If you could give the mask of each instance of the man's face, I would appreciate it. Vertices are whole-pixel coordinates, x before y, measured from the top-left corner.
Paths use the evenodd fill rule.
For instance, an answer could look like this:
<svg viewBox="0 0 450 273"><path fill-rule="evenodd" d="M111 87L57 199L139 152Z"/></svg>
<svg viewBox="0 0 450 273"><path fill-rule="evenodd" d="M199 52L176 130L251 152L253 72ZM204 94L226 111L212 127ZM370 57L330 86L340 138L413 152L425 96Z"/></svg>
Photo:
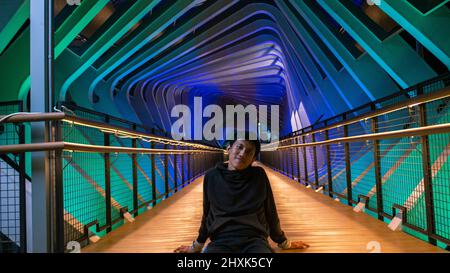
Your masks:
<svg viewBox="0 0 450 273"><path fill-rule="evenodd" d="M242 140L236 140L231 147L227 148L229 155L229 169L234 170L241 170L246 168L251 165L251 164L255 158L255 148L254 144L248 141Z"/></svg>

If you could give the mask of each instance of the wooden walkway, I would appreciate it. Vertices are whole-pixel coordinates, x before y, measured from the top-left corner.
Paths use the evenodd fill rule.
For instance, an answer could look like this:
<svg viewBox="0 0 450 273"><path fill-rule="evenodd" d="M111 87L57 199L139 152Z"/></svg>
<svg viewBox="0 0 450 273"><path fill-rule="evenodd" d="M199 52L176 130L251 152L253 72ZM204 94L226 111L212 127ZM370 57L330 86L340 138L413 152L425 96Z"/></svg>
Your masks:
<svg viewBox="0 0 450 273"><path fill-rule="evenodd" d="M364 253L371 252L377 247L382 253L399 252L448 252L401 232L395 232L388 229L386 224L363 213L354 213L352 208L305 187L270 169L265 167L272 186L282 227L290 240L301 240L309 244L310 248L303 250L295 250L281 251L271 242L277 252L334 253ZM82 252L135 252L154 253L171 252L181 244L188 245L196 238L202 214L202 176L173 196L163 201L153 209L137 217L135 222L126 224L106 236L96 243L83 248Z"/></svg>

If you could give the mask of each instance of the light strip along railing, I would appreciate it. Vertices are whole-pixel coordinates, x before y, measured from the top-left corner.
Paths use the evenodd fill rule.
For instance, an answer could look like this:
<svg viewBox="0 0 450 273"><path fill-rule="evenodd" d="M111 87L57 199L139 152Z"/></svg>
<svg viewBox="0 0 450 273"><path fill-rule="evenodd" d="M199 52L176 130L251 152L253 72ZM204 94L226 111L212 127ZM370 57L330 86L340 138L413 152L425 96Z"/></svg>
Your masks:
<svg viewBox="0 0 450 273"><path fill-rule="evenodd" d="M120 127L122 132L117 133L133 134L136 138L136 133L144 131L148 138L158 140L159 137L164 137L160 140L171 144L178 145L195 146L202 148L211 149L210 146L200 144L195 141L186 142L173 140L168 138L169 134L161 129L150 128L122 119L107 114L101 113L70 103L65 102L60 105L60 108L68 112L72 122L77 122L77 118L80 118L85 127L89 125L94 126L99 126L99 120L102 127L103 125L105 131L110 130L114 135L114 128L116 127ZM108 128L108 125L113 125L114 127ZM85 124L87 120L89 120L89 124ZM151 134L149 137L148 135L151 130ZM143 136L137 136L139 139ZM147 139L141 139L145 141Z"/></svg>
<svg viewBox="0 0 450 273"><path fill-rule="evenodd" d="M54 250L58 252L67 251L66 247L73 241L77 241L84 245L110 232L126 221L133 221L134 217L156 205L190 183L218 162L223 160L224 150L202 144L176 140L144 132L132 131L137 126L132 124L130 129L72 116L62 112L54 113L32 113L7 116L0 116L3 124L18 124L41 121L46 121L53 129L54 135L49 143L37 143L0 145L0 154L23 154L27 152L48 151L54 173L51 177L53 186L52 192L55 215L53 222L55 233L53 240Z"/></svg>
<svg viewBox="0 0 450 273"><path fill-rule="evenodd" d="M89 121L75 117L71 116L67 116L61 121L74 125L79 125L98 129L105 133L107 133L121 137L125 137L143 140L147 142L157 142L163 144L191 147L202 149L218 151L223 151L223 149L213 147L200 144L192 143L184 141L179 141L150 134L145 134L133 132L132 130L122 128L118 128L110 125L103 125L97 122Z"/></svg>
<svg viewBox="0 0 450 273"><path fill-rule="evenodd" d="M363 204L367 213L386 222L402 214L402 224L408 232L418 237L422 234L426 235L430 243L446 247L450 244L450 161L450 84L446 76L444 86L440 85L439 90L428 93L423 92L430 82L416 86L407 92L414 91L413 98L376 110L376 101L370 107L372 111L347 119L330 124L315 130L309 129L296 132L279 141L263 147L260 160L278 171L316 190L353 206L359 203Z"/></svg>
<svg viewBox="0 0 450 273"><path fill-rule="evenodd" d="M67 142L51 142L47 143L24 144L10 145L4 145L0 146L0 154L12 153L31 152L43 151L62 150L72 152L76 151L76 152L109 153L118 153L141 154L183 154L206 153L219 153L223 151L211 150L183 150L179 149L175 150L171 149L161 149L139 148L134 148L118 147L95 145L90 145Z"/></svg>
<svg viewBox="0 0 450 273"><path fill-rule="evenodd" d="M275 149L281 150L297 148L302 147L310 147L326 145L353 142L359 142L373 140L377 140L397 138L405 137L418 136L425 136L433 134L441 134L450 132L450 123L445 123L447 124L442 124L422 127L420 128L416 128L379 133L360 135L355 136L338 138L329 140L312 142L303 144L294 144L282 146ZM307 135L314 134L315 133L311 133Z"/></svg>

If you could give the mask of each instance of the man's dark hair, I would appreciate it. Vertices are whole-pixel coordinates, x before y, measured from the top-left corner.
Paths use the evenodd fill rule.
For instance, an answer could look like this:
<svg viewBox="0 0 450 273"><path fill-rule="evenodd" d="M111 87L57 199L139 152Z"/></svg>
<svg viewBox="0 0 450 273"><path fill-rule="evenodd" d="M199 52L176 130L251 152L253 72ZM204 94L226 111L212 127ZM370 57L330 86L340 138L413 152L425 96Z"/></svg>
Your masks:
<svg viewBox="0 0 450 273"><path fill-rule="evenodd" d="M261 148L261 144L259 140L257 139L251 139L251 137L250 137L252 134L248 132L245 132L245 136L243 139L241 138L241 139L249 142L253 144L255 148L255 152L254 156L257 157L260 152ZM230 140L229 139L228 145L229 143L230 147L238 140L240 139L240 138L236 137L234 139Z"/></svg>

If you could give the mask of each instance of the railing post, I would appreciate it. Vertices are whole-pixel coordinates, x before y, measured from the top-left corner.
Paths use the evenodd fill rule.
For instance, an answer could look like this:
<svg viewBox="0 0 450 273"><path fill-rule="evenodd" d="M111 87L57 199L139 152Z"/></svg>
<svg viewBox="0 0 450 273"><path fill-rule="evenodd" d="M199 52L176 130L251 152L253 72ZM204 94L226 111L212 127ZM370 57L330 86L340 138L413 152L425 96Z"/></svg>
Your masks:
<svg viewBox="0 0 450 273"><path fill-rule="evenodd" d="M279 170L279 164L280 166L279 157L279 150L277 149L273 152L275 152L274 159L275 157L275 166L276 166L275 168L278 172ZM281 148L281 143L280 146Z"/></svg>
<svg viewBox="0 0 450 273"><path fill-rule="evenodd" d="M202 173L203 171L204 165L202 164L203 162L203 153L199 153L198 156L198 175Z"/></svg>
<svg viewBox="0 0 450 273"><path fill-rule="evenodd" d="M274 161L275 153L277 151L272 151L270 152L271 160L271 165L274 169L275 167L275 163L274 165L275 159Z"/></svg>
<svg viewBox="0 0 450 273"><path fill-rule="evenodd" d="M277 153L278 161L277 159L278 164L278 168L279 172L283 173L281 172L283 172L282 168L283 170L282 158L282 154L281 150L278 150Z"/></svg>
<svg viewBox="0 0 450 273"><path fill-rule="evenodd" d="M275 164L275 151L271 151L270 154L270 159L272 162L271 161L272 167L272 168L276 169Z"/></svg>
<svg viewBox="0 0 450 273"><path fill-rule="evenodd" d="M297 182L300 182L300 176L301 170L300 170L299 153L299 149L301 148L297 147L295 148L297 167ZM298 135L295 139L295 143L298 144L299 144L300 141Z"/></svg>
<svg viewBox="0 0 450 273"><path fill-rule="evenodd" d="M430 155L429 136L425 135L421 136L422 152L422 163L424 179L424 192L425 196L426 212L427 230L428 240L431 244L435 245L437 244L436 239L430 237L435 234L436 229L435 228L434 199L433 196L432 179L430 159ZM420 119L419 121L421 127L427 126L427 120L426 105L423 103L418 106L419 108ZM422 87L419 87L419 94L423 93Z"/></svg>
<svg viewBox="0 0 450 273"><path fill-rule="evenodd" d="M283 161L282 150L278 150L278 155L279 169L280 173L283 173L284 172L283 168L284 170L284 165Z"/></svg>
<svg viewBox="0 0 450 273"><path fill-rule="evenodd" d="M284 173L284 167L283 154L282 150L279 150L278 153L279 159L280 165L279 163L280 167L279 168L281 173Z"/></svg>
<svg viewBox="0 0 450 273"><path fill-rule="evenodd" d="M194 159L195 167L195 173L194 177L197 177L199 173L199 163L198 159L199 155L198 153L195 153Z"/></svg>
<svg viewBox="0 0 450 273"><path fill-rule="evenodd" d="M283 169L284 175L289 176L288 171L288 154L286 154L288 150L286 148L283 153L283 150L281 153L283 165ZM286 146L288 145L287 143Z"/></svg>
<svg viewBox="0 0 450 273"><path fill-rule="evenodd" d="M197 153L194 153L192 157L192 164L194 172L193 173L193 177L194 179L197 175L197 155L198 157Z"/></svg>
<svg viewBox="0 0 450 273"><path fill-rule="evenodd" d="M181 169L181 184L184 185L185 181L185 155L183 152L181 155L181 161L180 159L181 163L180 165ZM185 149L184 147L183 149Z"/></svg>
<svg viewBox="0 0 450 273"><path fill-rule="evenodd" d="M352 190L351 171L350 152L349 142L345 142L344 145L345 160L346 174L347 194L347 199L348 205L352 206ZM348 125L344 125L344 137L348 137ZM346 120L347 119L346 114L344 114L342 119Z"/></svg>
<svg viewBox="0 0 450 273"><path fill-rule="evenodd" d="M332 190L333 192L332 184L333 186L332 179L332 171L331 164L330 149L330 145L327 144L326 147L326 152L327 170L327 176L328 188L328 192L330 197L333 197ZM329 132L327 129L325 132L325 140L329 140Z"/></svg>
<svg viewBox="0 0 450 273"><path fill-rule="evenodd" d="M20 253L27 253L27 233L26 210L26 161L25 152L19 154L19 168L20 172L19 177L19 188L20 220ZM19 144L25 144L25 126L22 124L18 124L18 136ZM19 112L23 112L23 105L24 104L20 103L19 108Z"/></svg>
<svg viewBox="0 0 450 273"><path fill-rule="evenodd" d="M190 184L192 172L191 167L191 154L189 151L187 154L187 178L188 184ZM188 151L189 150L192 148L188 147Z"/></svg>
<svg viewBox="0 0 450 273"><path fill-rule="evenodd" d="M206 169L206 165L207 163L206 161L207 155L206 153L202 153L203 164L202 169L202 173L204 173Z"/></svg>
<svg viewBox="0 0 450 273"><path fill-rule="evenodd" d="M173 156L174 168L174 191L175 193L179 190L177 188L178 186L178 181L177 183L178 178L177 171L178 171L177 160L177 155L176 152Z"/></svg>
<svg viewBox="0 0 450 273"><path fill-rule="evenodd" d="M111 186L110 165L110 154L105 152L104 157L105 179L105 202L106 210L105 208L106 214L106 224L107 228L106 231L107 233L111 232L112 228L112 223L111 202ZM110 146L110 134L105 132L104 135L104 146ZM109 124L109 118L107 115L105 118L105 123Z"/></svg>
<svg viewBox="0 0 450 273"><path fill-rule="evenodd" d="M284 159L285 159L283 155L283 150L281 150L279 151L280 161L280 168L282 173L285 174L285 164Z"/></svg>
<svg viewBox="0 0 450 273"><path fill-rule="evenodd" d="M151 179L153 184L152 187L152 198L153 202L152 203L152 207L156 206L157 202L156 201L156 189L157 185L156 176L156 169L155 158L155 154L152 153L150 156L151 164ZM155 147L155 146L154 142L151 142L150 145L151 149L154 149ZM155 130L153 129L151 129L151 133L154 134L155 134Z"/></svg>
<svg viewBox="0 0 450 273"><path fill-rule="evenodd" d="M195 153L195 167L196 165L195 169L196 167L195 177L197 177L200 171L199 160L199 155L200 155L199 153Z"/></svg>
<svg viewBox="0 0 450 273"><path fill-rule="evenodd" d="M317 156L317 151L316 146L313 146L313 156L314 172L315 180L314 184L317 186L319 185L318 178L318 173ZM313 134L312 132L312 142L314 143L316 141L314 132Z"/></svg>
<svg viewBox="0 0 450 273"><path fill-rule="evenodd" d="M292 150L296 148L291 148L289 149L289 153L291 160L291 177L293 180L295 176L294 165L294 152L296 151ZM294 139L290 141L290 144L294 144L295 143L295 139Z"/></svg>
<svg viewBox="0 0 450 273"><path fill-rule="evenodd" d="M380 160L381 162L380 150L379 146L380 142L379 140L375 140L373 141L374 163L375 177L376 187L377 209L378 219L383 221L384 220L383 213L383 203L382 184L381 171L381 167ZM376 116L371 119L372 134L373 133L377 133L378 131L378 117ZM372 111L376 109L375 104L372 104L371 109L372 107Z"/></svg>
<svg viewBox="0 0 450 273"><path fill-rule="evenodd" d="M168 179L169 173L168 154L166 152L164 155L164 185L165 191L164 198L168 198L169 190L169 183ZM167 144L164 144L163 148L165 149L163 150L167 150Z"/></svg>
<svg viewBox="0 0 450 273"><path fill-rule="evenodd" d="M274 153L274 160L275 170L279 171L279 150L275 150Z"/></svg>
<svg viewBox="0 0 450 273"><path fill-rule="evenodd" d="M308 184L309 182L308 174L307 163L306 151L306 147L302 147L303 162L304 168L304 174L305 184ZM302 138L302 143L305 144L305 135L303 135Z"/></svg>
<svg viewBox="0 0 450 273"><path fill-rule="evenodd" d="M138 202L138 186L137 167L137 154L133 153L132 156L132 167L133 187L133 201L134 217L138 216L139 207ZM132 146L133 148L137 148L137 141L134 137L134 139L132 139ZM136 131L136 126L137 125L133 124L133 131Z"/></svg>
<svg viewBox="0 0 450 273"><path fill-rule="evenodd" d="M64 215L63 182L62 155L63 151L59 149L54 151L54 166L55 170L54 174L55 202L54 206L55 219L54 223L55 225L54 229L55 233L55 242L54 246L55 252L59 253L63 253L65 244L64 239ZM55 141L62 141L62 130L60 121L54 122Z"/></svg>
<svg viewBox="0 0 450 273"><path fill-rule="evenodd" d="M196 175L196 153L193 153L191 156L191 169L192 167L191 179L190 184L193 180L193 179Z"/></svg>

